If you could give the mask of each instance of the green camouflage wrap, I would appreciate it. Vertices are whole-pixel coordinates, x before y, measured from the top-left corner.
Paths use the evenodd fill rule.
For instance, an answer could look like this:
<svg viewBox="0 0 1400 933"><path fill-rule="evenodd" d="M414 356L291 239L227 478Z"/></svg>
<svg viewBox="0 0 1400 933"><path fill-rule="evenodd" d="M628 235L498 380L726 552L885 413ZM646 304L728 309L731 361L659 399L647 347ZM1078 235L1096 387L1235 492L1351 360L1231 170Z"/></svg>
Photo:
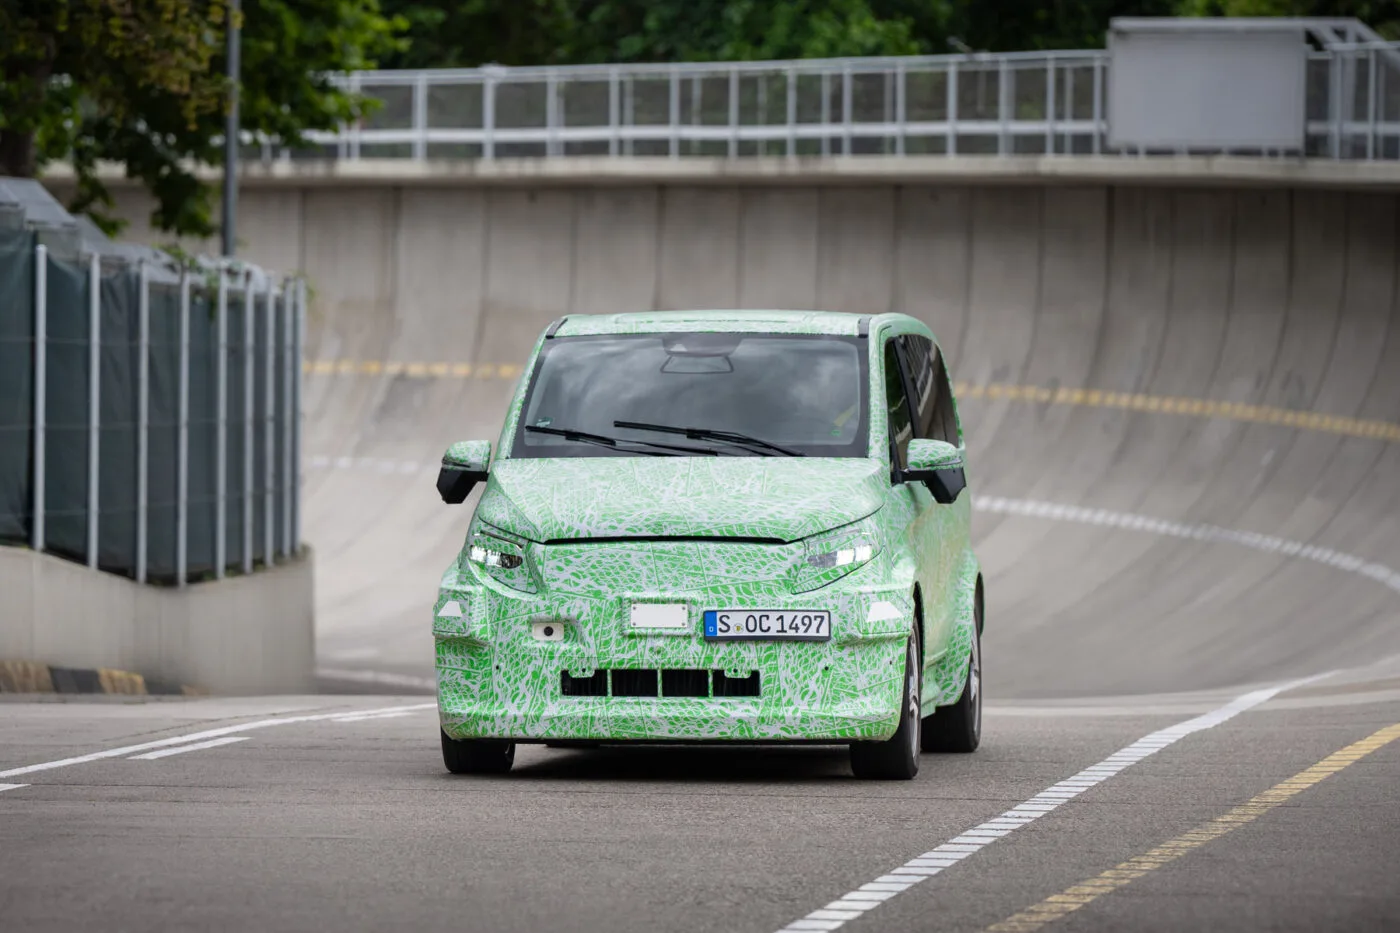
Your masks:
<svg viewBox="0 0 1400 933"><path fill-rule="evenodd" d="M542 341L535 347L514 398L462 552L442 576L433 618L441 726L452 738L755 740L883 740L898 728L905 642L921 617L925 714L957 701L964 686L971 647L978 565L969 543L970 489L951 506L932 507L922 484L891 484L881 357L883 340L892 333L931 334L913 318L893 315L870 318L869 458L653 457L509 458L515 424ZM727 331L855 334L856 316L805 312L708 312L570 317L557 336L658 331ZM706 671L741 680L758 672L759 696L566 696L560 682L618 670ZM830 610L833 636L827 641L716 641L702 635L705 610ZM633 604L685 605L685 626L671 629L634 629L629 618ZM807 558L858 542L872 546L864 562L819 570ZM478 559L484 551L506 556L490 565Z"/></svg>

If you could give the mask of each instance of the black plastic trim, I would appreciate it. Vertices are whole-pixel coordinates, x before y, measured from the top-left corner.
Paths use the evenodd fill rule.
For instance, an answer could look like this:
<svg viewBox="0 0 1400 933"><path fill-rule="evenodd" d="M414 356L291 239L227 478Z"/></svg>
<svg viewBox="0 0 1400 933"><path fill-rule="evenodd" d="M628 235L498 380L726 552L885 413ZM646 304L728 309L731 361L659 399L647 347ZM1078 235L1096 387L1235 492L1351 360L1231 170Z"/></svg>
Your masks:
<svg viewBox="0 0 1400 933"><path fill-rule="evenodd" d="M545 334L545 339L550 339L554 337L557 332L567 320L567 315L556 320L550 324Z"/></svg>

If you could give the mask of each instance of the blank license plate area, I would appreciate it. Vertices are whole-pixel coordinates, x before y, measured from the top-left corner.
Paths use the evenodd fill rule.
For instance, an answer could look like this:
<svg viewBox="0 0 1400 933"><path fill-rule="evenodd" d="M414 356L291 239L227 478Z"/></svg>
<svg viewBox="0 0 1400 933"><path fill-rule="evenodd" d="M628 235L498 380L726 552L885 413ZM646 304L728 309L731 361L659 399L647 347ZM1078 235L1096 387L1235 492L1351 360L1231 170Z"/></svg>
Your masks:
<svg viewBox="0 0 1400 933"><path fill-rule="evenodd" d="M630 624L632 629L655 630L685 630L689 624L688 606L684 604L661 604L633 603L630 612Z"/></svg>
<svg viewBox="0 0 1400 933"><path fill-rule="evenodd" d="M706 638L724 640L825 640L831 637L831 612L816 610L719 610L704 611L704 629Z"/></svg>

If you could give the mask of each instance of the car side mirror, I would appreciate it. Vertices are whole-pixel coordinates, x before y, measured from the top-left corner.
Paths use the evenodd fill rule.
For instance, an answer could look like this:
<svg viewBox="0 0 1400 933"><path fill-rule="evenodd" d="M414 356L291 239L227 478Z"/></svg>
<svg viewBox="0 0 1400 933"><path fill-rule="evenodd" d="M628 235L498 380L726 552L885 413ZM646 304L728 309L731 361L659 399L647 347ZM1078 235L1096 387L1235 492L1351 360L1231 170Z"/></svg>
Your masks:
<svg viewBox="0 0 1400 933"><path fill-rule="evenodd" d="M443 457L437 481L437 489L444 502L450 504L459 504L464 501L478 482L484 482L488 476L492 444L488 441L461 441L448 448Z"/></svg>
<svg viewBox="0 0 1400 933"><path fill-rule="evenodd" d="M902 481L924 482L939 504L949 504L954 503L966 486L965 469L965 453L963 449L945 441L918 438L910 440L906 454L907 466L901 473Z"/></svg>

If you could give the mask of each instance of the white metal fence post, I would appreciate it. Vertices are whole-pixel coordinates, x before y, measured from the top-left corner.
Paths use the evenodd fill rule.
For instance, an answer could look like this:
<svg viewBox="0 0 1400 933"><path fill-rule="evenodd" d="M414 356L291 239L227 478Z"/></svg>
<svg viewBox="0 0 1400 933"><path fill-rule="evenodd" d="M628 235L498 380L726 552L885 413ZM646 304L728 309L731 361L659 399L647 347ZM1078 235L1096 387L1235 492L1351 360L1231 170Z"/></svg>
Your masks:
<svg viewBox="0 0 1400 933"><path fill-rule="evenodd" d="M33 465L31 545L35 551L42 551L45 543L45 510L47 377L47 247L39 243L34 249L34 312L33 427L32 461Z"/></svg>
<svg viewBox="0 0 1400 933"><path fill-rule="evenodd" d="M560 142L560 120L558 95L559 91L557 77L554 71L550 69L546 78L546 156L558 156L563 154Z"/></svg>
<svg viewBox="0 0 1400 933"><path fill-rule="evenodd" d="M1000 62L998 76L998 155L1007 155L1010 149L1009 128L1013 99L1011 81L1011 71L1008 60L1003 58Z"/></svg>
<svg viewBox="0 0 1400 933"><path fill-rule="evenodd" d="M895 102L895 119L897 127L895 143L895 149L896 155L905 155L907 112L906 89L907 73L902 63L897 66L894 80Z"/></svg>
<svg viewBox="0 0 1400 933"><path fill-rule="evenodd" d="M282 520L281 535L283 555L289 556L293 553L292 540L292 520L294 479L293 428L295 411L293 386L296 380L295 370L300 363L293 353L295 312L295 282L287 281L283 287L283 303L282 342L284 386L282 437L283 441L283 481L281 489L282 503Z"/></svg>
<svg viewBox="0 0 1400 933"><path fill-rule="evenodd" d="M1093 127L1092 154L1096 155L1100 154L1105 132L1103 125L1103 58L1096 58L1093 63L1092 100L1092 115Z"/></svg>
<svg viewBox="0 0 1400 933"><path fill-rule="evenodd" d="M217 352L215 368L216 390L216 498L214 563L216 580L224 578L227 555L227 433L228 428L227 405L227 327L228 289L227 270L221 266L219 270L216 312L216 340Z"/></svg>
<svg viewBox="0 0 1400 933"><path fill-rule="evenodd" d="M483 132L482 155L483 159L493 159L495 155L494 131L495 127L495 93L496 83L494 77L488 75L483 82Z"/></svg>
<svg viewBox="0 0 1400 933"><path fill-rule="evenodd" d="M956 61L949 61L945 89L946 130L945 143L945 155L956 155L958 148L957 132L958 112L958 95L959 69Z"/></svg>
<svg viewBox="0 0 1400 933"><path fill-rule="evenodd" d="M426 159L427 129L427 108L428 86L426 74L420 72L414 85L412 102L414 135L412 145L413 157L417 162Z"/></svg>
<svg viewBox="0 0 1400 933"><path fill-rule="evenodd" d="M276 316L276 293L270 278L266 290L266 339L265 376L264 465L263 501L264 517L263 537L265 564L269 567L275 563L275 481L276 363L277 337L275 324Z"/></svg>
<svg viewBox="0 0 1400 933"><path fill-rule="evenodd" d="M293 387L294 391L293 420L293 475L292 550L293 554L300 550L301 538L301 488L300 481L302 473L302 392L303 370L302 363L305 338L306 305L307 297L305 280L297 279L296 312L294 337L295 361Z"/></svg>
<svg viewBox="0 0 1400 933"><path fill-rule="evenodd" d="M787 73L786 100L787 143L787 156L792 157L796 155L797 98L797 76L793 68L788 68Z"/></svg>
<svg viewBox="0 0 1400 933"><path fill-rule="evenodd" d="M149 359L150 337L149 305L150 293L150 272L148 264L143 259L139 266L139 290L138 307L139 327L138 362L137 471L137 533L135 569L137 582L144 583L147 575L149 420Z"/></svg>
<svg viewBox="0 0 1400 933"><path fill-rule="evenodd" d="M615 156L619 154L620 125L619 90L619 70L614 67L609 70L609 84L608 88L609 98L608 104L609 112L609 156Z"/></svg>
<svg viewBox="0 0 1400 933"><path fill-rule="evenodd" d="M729 130L728 151L730 159L738 156L738 148L740 128L740 77L737 67L730 67L728 86L729 88L728 115Z"/></svg>
<svg viewBox="0 0 1400 933"><path fill-rule="evenodd" d="M255 409L254 373L255 341L255 299L251 271L244 275L244 357L243 490L242 504L243 522L242 563L244 574L252 573L253 568L254 532L254 431Z"/></svg>
<svg viewBox="0 0 1400 933"><path fill-rule="evenodd" d="M668 153L671 158L677 158L679 154L680 96L680 84L679 69L672 68L669 75L668 94L668 121L669 125L668 142Z"/></svg>
<svg viewBox="0 0 1400 933"><path fill-rule="evenodd" d="M98 567L99 547L100 464L101 348L101 256L95 253L89 259L89 413L88 486L87 565L93 568Z"/></svg>
<svg viewBox="0 0 1400 933"><path fill-rule="evenodd" d="M842 105L843 141L842 156L852 156L852 111L853 107L852 76L850 64L846 62L843 66L842 77Z"/></svg>
<svg viewBox="0 0 1400 933"><path fill-rule="evenodd" d="M189 495L188 468L189 414L189 379L190 283L188 270L182 270L179 287L179 319L178 324L179 356L177 417L176 536L176 581L178 586L186 585L188 558Z"/></svg>

